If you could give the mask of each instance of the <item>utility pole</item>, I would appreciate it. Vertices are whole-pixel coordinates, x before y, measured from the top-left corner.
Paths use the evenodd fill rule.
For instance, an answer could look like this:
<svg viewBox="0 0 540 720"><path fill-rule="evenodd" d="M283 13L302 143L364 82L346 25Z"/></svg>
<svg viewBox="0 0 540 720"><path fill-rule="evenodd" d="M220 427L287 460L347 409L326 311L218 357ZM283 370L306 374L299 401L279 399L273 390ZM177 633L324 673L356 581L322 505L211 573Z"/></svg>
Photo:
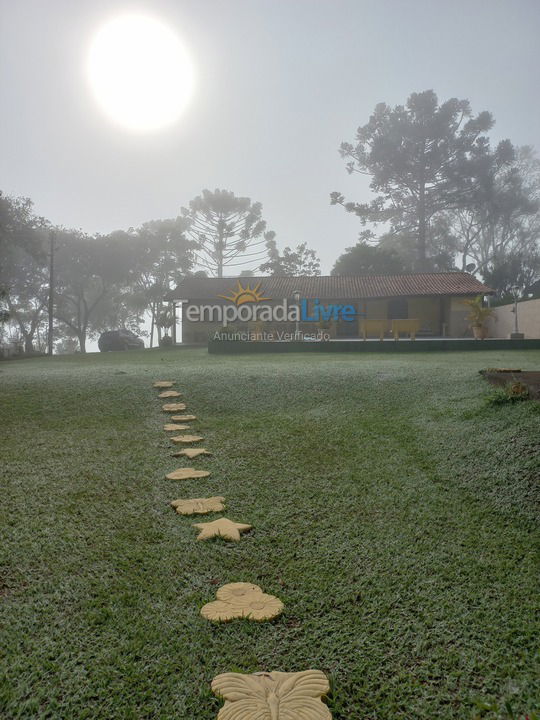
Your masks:
<svg viewBox="0 0 540 720"><path fill-rule="evenodd" d="M55 232L51 230L49 235L50 241L49 275L49 286L48 309L48 355L53 356L53 322L54 300L54 258L56 234Z"/></svg>

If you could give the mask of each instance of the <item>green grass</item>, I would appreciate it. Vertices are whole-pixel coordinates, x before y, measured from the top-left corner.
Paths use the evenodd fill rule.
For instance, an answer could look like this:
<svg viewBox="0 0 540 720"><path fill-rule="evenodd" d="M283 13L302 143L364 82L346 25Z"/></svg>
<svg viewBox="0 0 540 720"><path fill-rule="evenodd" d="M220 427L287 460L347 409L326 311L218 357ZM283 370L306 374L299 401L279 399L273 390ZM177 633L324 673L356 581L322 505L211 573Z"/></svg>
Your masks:
<svg viewBox="0 0 540 720"><path fill-rule="evenodd" d="M327 702L335 720L368 720L532 717L539 712L537 578L540 405L531 401L500 406L486 404L489 389L477 371L488 366L540 367L540 351L397 355L211 357L202 351L183 350L41 359L0 364L2 416L1 588L2 662L0 718L212 720L222 703L209 692L211 678L224 671L321 669L331 678L332 692ZM209 480L168 482L163 475L182 464L171 457L154 379L176 379L214 456L192 462L213 471ZM213 599L218 585L233 581L253 581L285 602L284 614L271 623L234 622L216 626L199 617L199 607ZM172 498L221 494L227 497L227 516L255 527L239 544L195 541L194 519L177 516L167 504Z"/></svg>

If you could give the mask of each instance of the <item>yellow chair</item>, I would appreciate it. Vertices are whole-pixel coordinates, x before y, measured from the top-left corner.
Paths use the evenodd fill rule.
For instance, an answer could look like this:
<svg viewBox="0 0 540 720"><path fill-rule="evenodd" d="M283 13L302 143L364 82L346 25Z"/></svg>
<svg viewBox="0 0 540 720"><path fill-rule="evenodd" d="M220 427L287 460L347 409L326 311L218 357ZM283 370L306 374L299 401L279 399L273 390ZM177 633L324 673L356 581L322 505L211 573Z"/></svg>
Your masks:
<svg viewBox="0 0 540 720"><path fill-rule="evenodd" d="M420 320L416 318L411 318L407 319L393 319L391 322L391 327L394 340L398 340L400 333L408 334L412 340L415 340L416 334L420 328Z"/></svg>
<svg viewBox="0 0 540 720"><path fill-rule="evenodd" d="M378 335L381 342L384 338L384 335L388 328L388 321L381 319L363 319L361 322L361 330L364 342L366 340L368 335Z"/></svg>

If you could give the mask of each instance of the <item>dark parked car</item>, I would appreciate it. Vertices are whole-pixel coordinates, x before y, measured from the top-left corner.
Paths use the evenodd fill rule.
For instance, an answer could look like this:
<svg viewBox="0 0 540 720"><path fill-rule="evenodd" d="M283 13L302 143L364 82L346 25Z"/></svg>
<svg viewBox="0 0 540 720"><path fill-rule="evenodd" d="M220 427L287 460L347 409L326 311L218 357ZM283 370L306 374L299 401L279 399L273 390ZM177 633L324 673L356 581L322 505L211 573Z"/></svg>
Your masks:
<svg viewBox="0 0 540 720"><path fill-rule="evenodd" d="M107 331L101 334L98 341L98 347L101 352L137 349L144 349L144 341L132 332L125 329L118 329L120 330Z"/></svg>

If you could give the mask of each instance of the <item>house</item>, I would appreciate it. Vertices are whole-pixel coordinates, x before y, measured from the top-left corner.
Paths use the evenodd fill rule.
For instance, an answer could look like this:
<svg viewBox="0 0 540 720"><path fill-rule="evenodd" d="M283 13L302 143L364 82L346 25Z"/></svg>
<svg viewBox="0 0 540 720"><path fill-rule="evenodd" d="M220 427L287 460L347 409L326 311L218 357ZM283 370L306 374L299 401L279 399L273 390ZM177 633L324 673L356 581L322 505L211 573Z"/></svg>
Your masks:
<svg viewBox="0 0 540 720"><path fill-rule="evenodd" d="M182 339L184 343L205 343L212 334L226 326L229 330L313 332L314 328L322 328L334 339L388 336L397 331L431 337L461 337L470 336L467 320L468 309L463 303L464 299L493 294L493 290L465 271L371 276L291 276L218 278L187 277L164 298L175 306L182 306Z"/></svg>

